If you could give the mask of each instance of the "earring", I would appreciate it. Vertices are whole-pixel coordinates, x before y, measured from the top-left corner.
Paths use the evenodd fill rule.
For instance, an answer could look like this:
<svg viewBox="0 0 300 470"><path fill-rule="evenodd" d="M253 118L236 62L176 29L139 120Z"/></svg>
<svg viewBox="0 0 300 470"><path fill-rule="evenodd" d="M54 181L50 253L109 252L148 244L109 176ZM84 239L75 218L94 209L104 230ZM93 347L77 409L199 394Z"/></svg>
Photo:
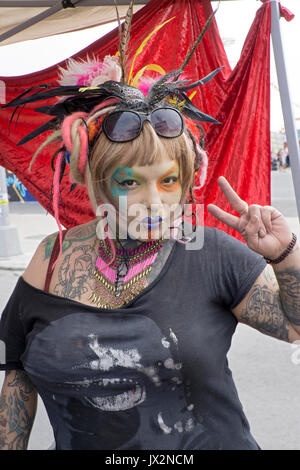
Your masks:
<svg viewBox="0 0 300 470"><path fill-rule="evenodd" d="M192 210L191 214L187 217L191 218L190 217L192 218L192 224L191 222L192 228L192 232L190 233L191 235L195 234L196 231L199 224L198 223L198 218L196 213ZM184 216L186 216L185 212L185 208L184 207L182 214L182 226L184 227ZM183 227L182 233L183 231L184 236L186 236L184 233L184 229Z"/></svg>
<svg viewBox="0 0 300 470"><path fill-rule="evenodd" d="M195 222L194 224L192 221L192 232L186 234L184 230L184 216L186 216L185 211L185 206L184 204L181 216L181 228L179 224L178 224L173 227L169 227L171 228L171 237L175 240L181 243L185 244L191 241L193 237L197 230L198 224L199 226L197 215L193 210L188 218L189 217L190 217L194 218ZM175 228L180 232L179 235L175 236L174 234L174 230Z"/></svg>

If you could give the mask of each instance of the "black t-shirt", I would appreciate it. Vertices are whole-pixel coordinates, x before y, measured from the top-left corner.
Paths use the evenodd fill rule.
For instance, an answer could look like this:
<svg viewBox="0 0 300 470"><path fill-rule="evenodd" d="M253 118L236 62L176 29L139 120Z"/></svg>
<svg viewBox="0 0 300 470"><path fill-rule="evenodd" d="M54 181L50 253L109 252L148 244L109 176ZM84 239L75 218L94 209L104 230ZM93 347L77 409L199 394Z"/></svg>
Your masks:
<svg viewBox="0 0 300 470"><path fill-rule="evenodd" d="M259 449L258 445L252 436L228 366L227 355L237 323L231 311L245 296L266 265L265 260L240 241L220 230L206 227L204 231L204 244L201 250L188 250L176 241L160 275L124 308L108 310L85 305L77 301L60 297L33 287L20 277L2 315L0 326L0 338L6 346L6 359L0 366L1 370L24 368L44 402L54 433L57 449L178 449Z"/></svg>

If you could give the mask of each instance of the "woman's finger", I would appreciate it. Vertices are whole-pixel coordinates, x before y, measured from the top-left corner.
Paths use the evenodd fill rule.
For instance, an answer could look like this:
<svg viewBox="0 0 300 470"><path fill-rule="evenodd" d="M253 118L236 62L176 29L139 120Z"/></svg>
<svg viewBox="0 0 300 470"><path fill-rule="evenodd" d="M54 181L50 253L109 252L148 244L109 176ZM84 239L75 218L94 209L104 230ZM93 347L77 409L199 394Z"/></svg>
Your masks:
<svg viewBox="0 0 300 470"><path fill-rule="evenodd" d="M266 232L271 233L272 231L272 226L271 217L273 209L271 206L265 206L261 207L261 217L264 225L266 229Z"/></svg>
<svg viewBox="0 0 300 470"><path fill-rule="evenodd" d="M228 201L235 210L241 215L247 213L248 208L248 204L240 198L236 192L233 189L229 183L224 176L222 176L218 178L218 182L221 189Z"/></svg>
<svg viewBox="0 0 300 470"><path fill-rule="evenodd" d="M230 227L236 230L238 230L239 222L239 218L233 215L229 214L214 204L208 204L207 206L207 210L216 218Z"/></svg>
<svg viewBox="0 0 300 470"><path fill-rule="evenodd" d="M249 219L250 223L248 228L248 230L250 226L251 235L254 236L256 235L262 238L266 235L266 228L262 219L261 212L261 206L254 204L249 206L248 211Z"/></svg>

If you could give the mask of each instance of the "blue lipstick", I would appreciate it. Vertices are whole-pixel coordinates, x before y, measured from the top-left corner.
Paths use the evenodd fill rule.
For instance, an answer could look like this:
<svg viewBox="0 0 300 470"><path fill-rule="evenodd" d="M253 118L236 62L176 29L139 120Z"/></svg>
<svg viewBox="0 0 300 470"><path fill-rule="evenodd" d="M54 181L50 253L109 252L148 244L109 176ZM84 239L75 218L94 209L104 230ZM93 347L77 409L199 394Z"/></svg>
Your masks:
<svg viewBox="0 0 300 470"><path fill-rule="evenodd" d="M142 222L143 223L148 226L148 229L156 228L160 225L162 221L162 217L159 216L154 218L153 219L149 217L143 219Z"/></svg>

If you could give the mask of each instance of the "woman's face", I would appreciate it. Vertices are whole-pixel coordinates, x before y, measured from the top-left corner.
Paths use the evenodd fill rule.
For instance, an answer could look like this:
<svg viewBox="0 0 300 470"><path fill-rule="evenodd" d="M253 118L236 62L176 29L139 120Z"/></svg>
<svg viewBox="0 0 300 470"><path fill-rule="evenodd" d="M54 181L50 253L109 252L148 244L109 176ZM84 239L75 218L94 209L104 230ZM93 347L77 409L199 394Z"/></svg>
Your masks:
<svg viewBox="0 0 300 470"><path fill-rule="evenodd" d="M109 186L109 193L110 199L117 210L117 216L116 225L119 230L119 234L120 238L126 238L128 233L131 238L143 241L164 238L169 238L170 234L169 226L174 225L174 218L181 216L180 204L182 193L182 189L179 177L179 165L177 160L171 160L168 155L164 155L158 161L151 165L145 166L117 166L113 168L108 176Z"/></svg>

